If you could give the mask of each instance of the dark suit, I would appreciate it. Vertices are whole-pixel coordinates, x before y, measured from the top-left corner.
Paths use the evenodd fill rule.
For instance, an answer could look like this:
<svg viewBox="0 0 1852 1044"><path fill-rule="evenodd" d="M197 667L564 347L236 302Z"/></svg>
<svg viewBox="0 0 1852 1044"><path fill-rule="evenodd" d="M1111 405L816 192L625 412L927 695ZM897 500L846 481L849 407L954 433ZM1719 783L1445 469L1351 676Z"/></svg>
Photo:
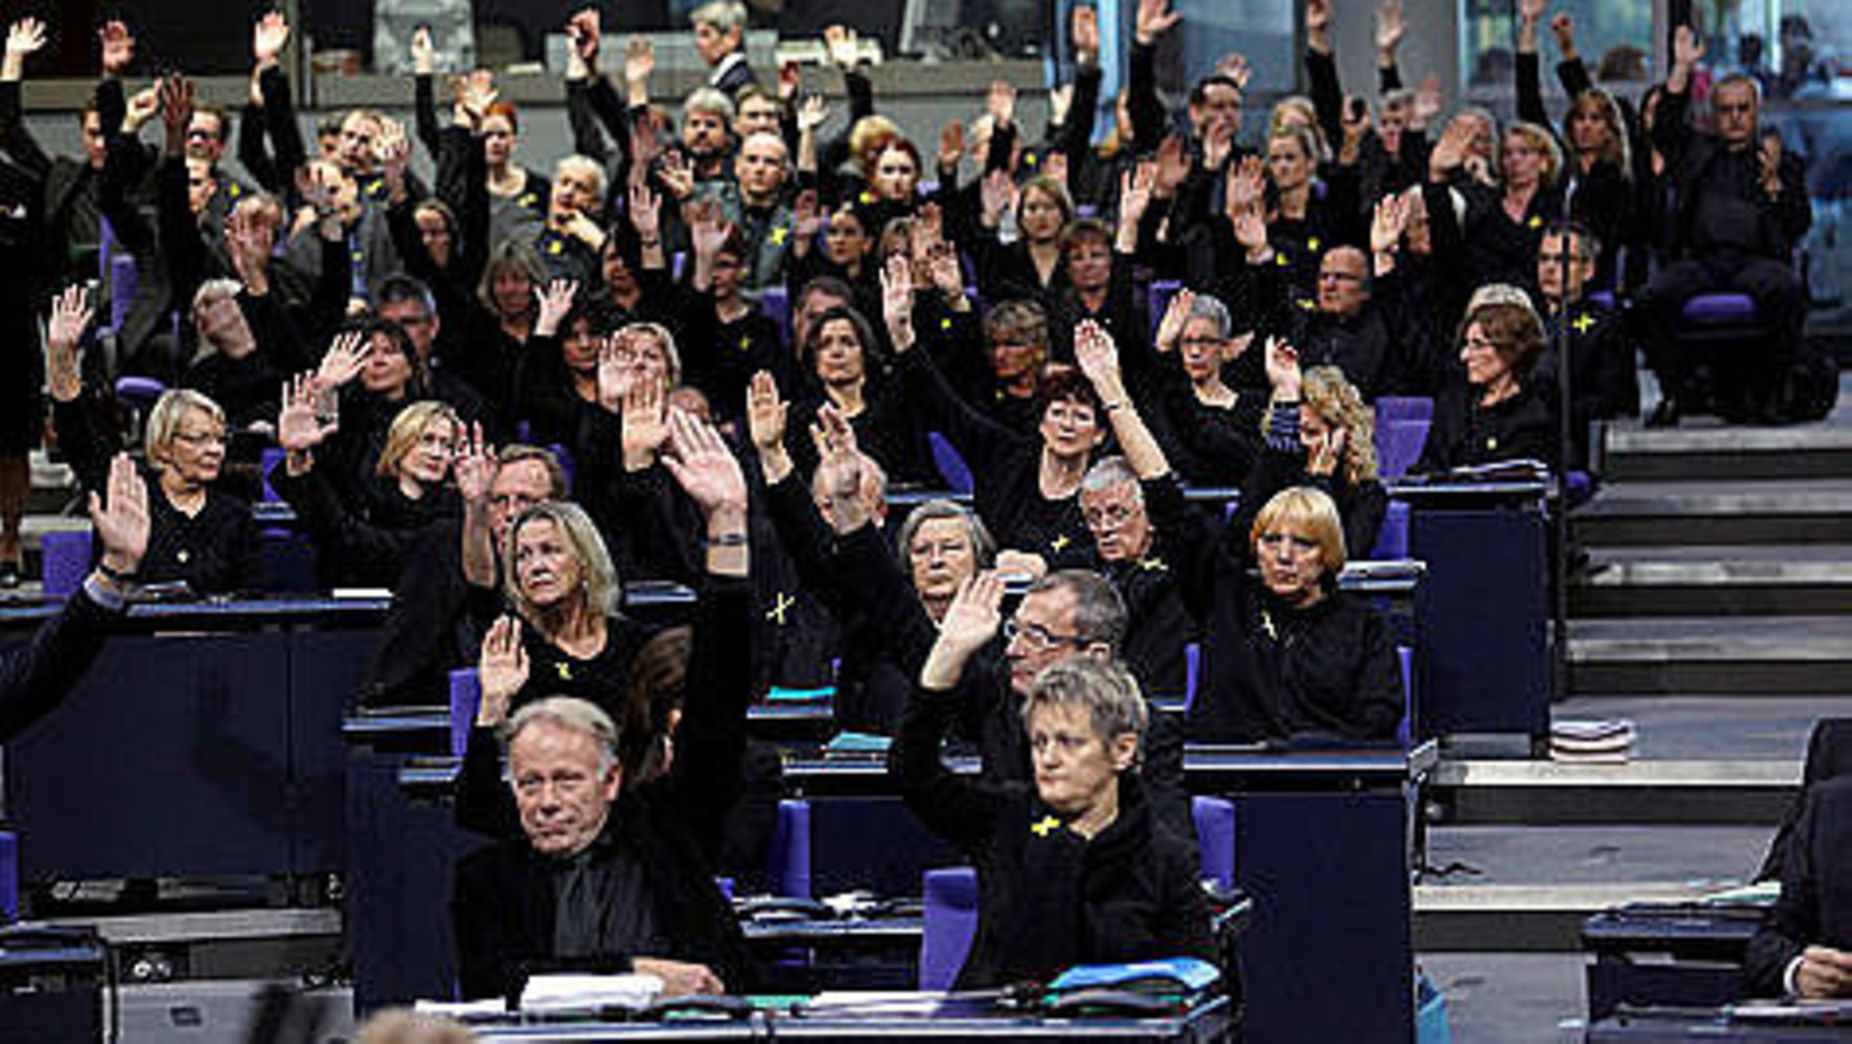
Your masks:
<svg viewBox="0 0 1852 1044"><path fill-rule="evenodd" d="M1808 946L1817 944L1852 952L1852 778L1841 777L1818 784L1809 791L1784 859L1781 894L1767 923L1750 942L1745 961L1745 988L1751 996L1779 996L1784 992L1786 967Z"/></svg>
<svg viewBox="0 0 1852 1044"><path fill-rule="evenodd" d="M96 602L86 589L78 591L58 614L41 626L25 646L0 653L0 742L8 742L40 717L51 710L84 673L104 642L110 621L118 614Z"/></svg>
<svg viewBox="0 0 1852 1044"><path fill-rule="evenodd" d="M751 592L745 580L708 578L699 603L684 717L677 735L677 757L669 775L624 790L611 809L603 834L591 849L594 859L616 854L640 864L652 905L653 922L669 940L668 952L647 955L706 964L735 993L747 986L750 964L732 909L712 881L723 818L738 789L745 744L745 707L752 697L748 657L720 655L717 650L743 648L749 639ZM554 952L556 904L554 867L523 838L489 846L466 856L457 866L450 908L457 942L460 985L465 998L490 997L518 991L526 973L562 966ZM569 962L580 969L628 970L632 954L611 953ZM500 786L493 771L473 775L488 786ZM480 759L485 752L476 744L471 754Z"/></svg>

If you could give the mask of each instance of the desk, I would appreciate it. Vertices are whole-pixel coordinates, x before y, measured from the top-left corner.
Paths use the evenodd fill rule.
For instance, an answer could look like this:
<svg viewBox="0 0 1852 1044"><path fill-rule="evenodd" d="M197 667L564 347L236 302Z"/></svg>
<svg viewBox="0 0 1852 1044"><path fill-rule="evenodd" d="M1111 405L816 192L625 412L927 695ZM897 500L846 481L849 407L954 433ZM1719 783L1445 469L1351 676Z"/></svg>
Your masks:
<svg viewBox="0 0 1852 1044"><path fill-rule="evenodd" d="M476 1033L483 1044L512 1044L622 1042L637 1040L710 1041L880 1041L884 1044L906 1044L910 1042L984 1039L1007 1040L1083 1040L1097 1042L1206 1042L1230 1039L1233 1018L1227 999L1216 996L1179 1015L1140 1019L1112 1018L1068 1019L977 1012L955 1007L928 1018L870 1014L859 1016L808 1015L801 1017L767 1011L756 1012L748 1019L730 1022L563 1024L520 1026L477 1026Z"/></svg>
<svg viewBox="0 0 1852 1044"><path fill-rule="evenodd" d="M1681 1044L1685 1042L1700 1042L1738 1044L1809 1044L1820 1041L1844 1041L1852 1036L1852 1026L1779 1026L1728 1021L1716 1008L1647 1008L1622 1011L1591 1025L1586 1038L1589 1044Z"/></svg>
<svg viewBox="0 0 1852 1044"><path fill-rule="evenodd" d="M345 701L359 688L386 604L384 600L311 598L135 606L70 696L5 750L7 811L22 833L21 876L26 881L249 875L306 875L340 871L344 862L341 719ZM23 642L35 621L31 613L10 613L0 620L0 642Z"/></svg>
<svg viewBox="0 0 1852 1044"><path fill-rule="evenodd" d="M1767 908L1692 904L1631 904L1590 917L1582 929L1582 949L1596 958L1585 970L1590 1021L1611 1016L1620 1005L1643 1006L1711 1007L1736 1001L1742 987L1742 967L1747 944L1766 918Z"/></svg>
<svg viewBox="0 0 1852 1044"><path fill-rule="evenodd" d="M1404 484L1393 487L1392 495L1411 504L1410 555L1427 563L1427 575L1416 597L1422 640L1417 661L1420 677L1414 734L1423 737L1473 733L1524 734L1536 744L1548 741L1551 666L1547 641L1549 568L1543 482L1509 482L1473 484Z"/></svg>

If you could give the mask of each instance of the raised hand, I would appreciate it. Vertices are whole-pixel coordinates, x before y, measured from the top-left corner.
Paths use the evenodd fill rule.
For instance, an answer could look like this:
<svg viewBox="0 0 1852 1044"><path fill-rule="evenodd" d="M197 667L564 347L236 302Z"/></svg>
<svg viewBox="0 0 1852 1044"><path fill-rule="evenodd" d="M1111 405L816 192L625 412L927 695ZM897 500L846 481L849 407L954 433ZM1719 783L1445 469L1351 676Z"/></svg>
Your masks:
<svg viewBox="0 0 1852 1044"><path fill-rule="evenodd" d="M477 422L462 440L452 464L452 473L460 496L466 503L485 504L498 467L495 448L485 440L481 424Z"/></svg>
<svg viewBox="0 0 1852 1044"><path fill-rule="evenodd" d="M820 407L810 433L819 458L818 471L823 487L834 501L851 500L858 495L861 483L862 460L855 431L834 405L827 403Z"/></svg>
<svg viewBox="0 0 1852 1044"><path fill-rule="evenodd" d="M504 614L491 625L482 642L477 667L481 696L475 720L477 726L497 727L507 718L513 697L526 685L530 674L530 664L522 638L522 624L516 616Z"/></svg>
<svg viewBox="0 0 1852 1044"><path fill-rule="evenodd" d="M473 129L479 128L489 108L500 96L494 85L494 76L490 70L478 69L453 79L456 121Z"/></svg>
<svg viewBox="0 0 1852 1044"><path fill-rule="evenodd" d="M775 379L769 371L761 370L753 375L749 384L747 398L749 435L754 445L762 454L782 448L788 417L788 404L782 398Z"/></svg>
<svg viewBox="0 0 1852 1044"><path fill-rule="evenodd" d="M268 225L257 219L253 210L234 208L225 220L224 234L234 271L250 292L260 294L268 292L267 272L274 241L274 234Z"/></svg>
<svg viewBox="0 0 1852 1044"><path fill-rule="evenodd" d="M966 146L966 125L958 119L951 119L942 125L939 137L939 152L938 165L943 168L955 167L963 157Z"/></svg>
<svg viewBox="0 0 1852 1044"><path fill-rule="evenodd" d="M1393 62L1393 57L1405 33L1405 25L1401 0L1385 0L1377 9L1375 41L1379 53Z"/></svg>
<svg viewBox="0 0 1852 1044"><path fill-rule="evenodd" d="M1120 184L1119 213L1121 222L1129 222L1135 224L1141 220L1148 210L1156 180L1156 164L1142 161L1133 168L1122 172Z"/></svg>
<svg viewBox="0 0 1852 1044"><path fill-rule="evenodd" d="M1332 11L1331 0L1306 0L1303 19L1309 49L1328 54L1331 48L1330 31L1332 20Z"/></svg>
<svg viewBox="0 0 1852 1044"><path fill-rule="evenodd" d="M360 331L348 331L336 335L321 362L316 377L318 387L330 393L354 379L361 372L372 349L372 339Z"/></svg>
<svg viewBox="0 0 1852 1044"><path fill-rule="evenodd" d="M1301 384L1301 374L1297 350L1285 340L1277 337L1269 337L1265 345L1265 369L1277 401L1298 401Z"/></svg>
<svg viewBox="0 0 1852 1044"><path fill-rule="evenodd" d="M679 201L685 201L693 194L695 183L695 174L685 155L678 150L671 150L663 154L657 166L657 175L671 194Z"/></svg>
<svg viewBox="0 0 1852 1044"><path fill-rule="evenodd" d="M853 69L857 65L859 54L859 37L854 29L841 25L829 25L824 28L824 42L829 62L846 71Z"/></svg>
<svg viewBox="0 0 1852 1044"><path fill-rule="evenodd" d="M634 35L626 40L624 52L624 75L627 83L646 84L653 73L655 65L655 56L652 41L646 37Z"/></svg>
<svg viewBox="0 0 1852 1044"><path fill-rule="evenodd" d="M621 401L621 446L625 469L632 472L644 470L656 461L662 448L669 439L671 431L665 391L658 382L637 379L631 375L626 378ZM603 382L601 378L601 398L603 391Z"/></svg>
<svg viewBox="0 0 1852 1044"><path fill-rule="evenodd" d="M420 76L432 75L436 70L436 50L433 35L428 25L419 25L414 31L410 43L410 56L414 74Z"/></svg>
<svg viewBox="0 0 1852 1044"><path fill-rule="evenodd" d="M389 118L381 121L379 135L374 144L374 150L385 180L395 196L404 190L411 154L410 142L405 127L401 122Z"/></svg>
<svg viewBox="0 0 1852 1044"><path fill-rule="evenodd" d="M1374 254L1383 254L1395 251L1408 222L1410 206L1407 197L1399 193L1391 193L1384 196L1374 208L1370 234L1371 249Z"/></svg>
<svg viewBox="0 0 1852 1044"><path fill-rule="evenodd" d="M1170 10L1170 0L1138 0L1135 16L1135 40L1139 45L1150 46L1158 38L1175 26L1182 18L1181 14Z"/></svg>
<svg viewBox="0 0 1852 1044"><path fill-rule="evenodd" d="M793 216L792 235L795 249L807 250L816 236L822 229L824 221L819 205L819 198L815 189L805 189L798 193L793 203Z"/></svg>
<svg viewBox="0 0 1852 1044"><path fill-rule="evenodd" d="M1111 335L1094 320L1085 320L1078 324L1074 333L1074 349L1078 365L1103 400L1111 402L1122 399L1123 387L1121 378L1119 353Z"/></svg>
<svg viewBox="0 0 1852 1044"><path fill-rule="evenodd" d="M313 449L338 431L338 415L325 421L319 414L318 401L320 394L314 373L297 374L283 385L281 399L282 404L277 423L277 439L280 446L291 453L299 453Z"/></svg>
<svg viewBox="0 0 1852 1044"><path fill-rule="evenodd" d="M690 239L695 255L711 259L717 255L733 226L725 220L719 207L715 201L710 200L698 206L690 223Z"/></svg>
<svg viewBox="0 0 1852 1044"><path fill-rule="evenodd" d="M660 242L661 197L644 181L630 183L628 190L628 202L627 213L632 227L641 241L647 244Z"/></svg>
<svg viewBox="0 0 1852 1044"><path fill-rule="evenodd" d="M907 257L897 254L889 257L880 274L882 293L883 317L897 352L903 352L911 348L914 340L912 317L914 302L911 262Z"/></svg>
<svg viewBox="0 0 1852 1044"><path fill-rule="evenodd" d="M747 501L746 485L739 463L714 428L681 410L671 411L669 423L669 454L663 457L664 465L682 488L695 502L710 526L721 516L729 516L743 524Z"/></svg>
<svg viewBox="0 0 1852 1044"><path fill-rule="evenodd" d="M779 71L777 92L780 103L788 106L794 101L802 85L802 73L798 61L788 60L781 63Z"/></svg>
<svg viewBox="0 0 1852 1044"><path fill-rule="evenodd" d="M180 155L184 153L187 133L194 111L195 90L192 81L177 73L170 75L159 83L159 96L166 135L166 150L168 155Z"/></svg>
<svg viewBox="0 0 1852 1044"><path fill-rule="evenodd" d="M1362 140L1371 128L1372 122L1369 106L1358 95L1347 95L1341 109L1341 128L1345 145L1352 148Z"/></svg>
<svg viewBox="0 0 1852 1044"><path fill-rule="evenodd" d="M994 80L990 85L986 97L986 110L992 120L993 130L1012 125L1017 97L1016 89L1004 80Z"/></svg>
<svg viewBox="0 0 1852 1044"><path fill-rule="evenodd" d="M1309 447L1306 469L1308 474L1315 476L1332 476L1343 460L1348 440L1348 430L1340 427L1330 427Z"/></svg>
<svg viewBox="0 0 1852 1044"><path fill-rule="evenodd" d="M1077 62L1086 65L1096 63L1102 46L1097 9L1091 6L1082 5L1074 7L1070 20L1070 35Z"/></svg>
<svg viewBox="0 0 1852 1044"><path fill-rule="evenodd" d="M1445 174L1461 165L1464 161L1472 134L1472 128L1459 120L1455 120L1448 125L1430 153L1429 164L1431 180L1443 180Z"/></svg>
<svg viewBox="0 0 1852 1044"><path fill-rule="evenodd" d="M101 53L101 63L103 74L107 77L119 77L134 60L136 39L121 20L109 20L98 31Z"/></svg>
<svg viewBox="0 0 1852 1044"><path fill-rule="evenodd" d="M578 11L569 17L565 28L575 56L585 64L588 73L594 70L601 47L602 31L600 14L596 6L589 6Z"/></svg>
<svg viewBox="0 0 1852 1044"><path fill-rule="evenodd" d="M1413 104L1410 128L1417 130L1426 130L1445 108L1445 96L1437 74L1428 73L1417 87Z"/></svg>
<svg viewBox="0 0 1852 1044"><path fill-rule="evenodd" d="M828 120L830 113L829 105L823 95L813 94L805 97L798 109L796 119L800 133L813 133Z"/></svg>
<svg viewBox="0 0 1852 1044"><path fill-rule="evenodd" d="M1001 607L1005 586L995 570L985 570L961 583L941 621L938 641L965 655L976 651L994 638L1001 628Z"/></svg>
<svg viewBox="0 0 1852 1044"><path fill-rule="evenodd" d="M1772 197L1781 191L1780 169L1783 152L1783 143L1779 134L1771 131L1763 133L1758 148L1758 166L1760 181L1765 192Z"/></svg>
<svg viewBox="0 0 1852 1044"><path fill-rule="evenodd" d="M1187 288L1180 288L1172 295L1159 325L1155 340L1155 349L1161 353L1167 353L1175 349L1194 306L1195 293Z"/></svg>
<svg viewBox="0 0 1852 1044"><path fill-rule="evenodd" d="M570 311L580 285L576 280L554 279L543 288L535 286L534 291L537 303L537 314L533 332L540 336L557 336L561 324Z"/></svg>
<svg viewBox="0 0 1852 1044"><path fill-rule="evenodd" d="M1550 20L1549 27L1555 39L1559 51L1565 60L1575 60L1578 54L1574 35L1575 29L1573 16L1565 11L1559 11Z"/></svg>
<svg viewBox="0 0 1852 1044"><path fill-rule="evenodd" d="M13 23L9 28L5 44L4 61L0 65L0 82L17 82L22 78L25 59L44 47L46 40L44 24L36 18L27 17Z"/></svg>
<svg viewBox="0 0 1852 1044"><path fill-rule="evenodd" d="M931 245L926 256L926 267L934 288L948 301L955 301L964 295L963 272L957 249L951 244L942 240Z"/></svg>
<svg viewBox="0 0 1852 1044"><path fill-rule="evenodd" d="M1521 21L1533 27L1539 24L1547 10L1548 0L1518 0L1518 13Z"/></svg>
<svg viewBox="0 0 1852 1044"><path fill-rule="evenodd" d="M645 180L652 166L662 151L656 118L645 108L636 114L631 121L628 133L632 161L630 177L633 182Z"/></svg>
<svg viewBox="0 0 1852 1044"><path fill-rule="evenodd" d="M46 349L46 365L48 384L54 398L66 402L74 400L81 391L81 373L80 366L82 338L94 315L86 286L73 283L53 298L47 326Z"/></svg>
<svg viewBox="0 0 1852 1044"><path fill-rule="evenodd" d="M980 186L981 215L980 220L984 227L994 229L1000 224L1005 214L1015 207L1018 190L1008 172L1004 170L992 170L985 174Z"/></svg>
<svg viewBox="0 0 1852 1044"><path fill-rule="evenodd" d="M290 29L288 21L281 12L271 10L254 23L252 50L256 65L261 69L275 66L279 61L281 53L287 45ZM414 35L413 56L416 63L418 50L416 33ZM429 31L421 27L420 31L424 33L426 46L429 47Z"/></svg>
<svg viewBox="0 0 1852 1044"><path fill-rule="evenodd" d="M107 483L107 504L94 492L89 493L87 506L97 540L104 546L100 561L105 569L124 576L132 575L137 569L147 549L150 529L150 516L146 484L127 453L118 453L111 459Z"/></svg>
<svg viewBox="0 0 1852 1044"><path fill-rule="evenodd" d="M1245 92L1252 75L1252 69L1246 55L1236 52L1230 52L1219 59L1215 68L1216 74L1226 77L1236 84L1241 91Z"/></svg>

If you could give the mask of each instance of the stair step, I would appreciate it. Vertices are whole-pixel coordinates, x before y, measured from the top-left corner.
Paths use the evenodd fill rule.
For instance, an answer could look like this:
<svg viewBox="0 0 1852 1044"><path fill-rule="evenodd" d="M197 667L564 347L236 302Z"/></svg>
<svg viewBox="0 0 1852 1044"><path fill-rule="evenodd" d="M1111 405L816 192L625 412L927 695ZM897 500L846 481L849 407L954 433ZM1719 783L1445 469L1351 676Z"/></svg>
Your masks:
<svg viewBox="0 0 1852 1044"><path fill-rule="evenodd" d="M1841 478L1770 481L1612 482L1573 514L1576 539L1584 546L1803 543L1815 544L1823 542L1852 544L1852 481Z"/></svg>
<svg viewBox="0 0 1852 1044"><path fill-rule="evenodd" d="M1571 613L1576 616L1828 614L1852 612L1852 544L1704 545L1603 548L1591 549L1588 569L1571 590Z"/></svg>
<svg viewBox="0 0 1852 1044"><path fill-rule="evenodd" d="M1505 825L1550 826L1602 824L1761 825L1774 823L1789 805L1800 778L1800 758L1778 759L1641 759L1622 764L1602 765L1519 759L1443 760L1431 774L1425 794L1429 818L1450 825Z"/></svg>
<svg viewBox="0 0 1852 1044"><path fill-rule="evenodd" d="M1462 867L1443 877L1430 873L1416 886L1417 948L1577 949L1582 921L1612 906L1635 901L1689 901L1747 882L1761 865L1774 830L1772 818L1766 824L1722 826L1667 825L1645 830L1632 826L1481 826L1433 827L1427 836L1427 863L1431 868ZM1481 930L1485 941L1476 944L1460 937L1473 929Z"/></svg>
<svg viewBox="0 0 1852 1044"><path fill-rule="evenodd" d="M1852 475L1852 424L1832 422L1781 428L1690 427L1668 430L1651 430L1634 427L1608 429L1604 473L1616 481L1653 480L1711 480L1733 478L1802 478Z"/></svg>
<svg viewBox="0 0 1852 1044"><path fill-rule="evenodd" d="M1781 616L1777 617L1642 617L1619 619L1578 619L1570 622L1570 689L1571 693L1820 694L1842 692L1852 664L1852 616Z"/></svg>
<svg viewBox="0 0 1852 1044"><path fill-rule="evenodd" d="M1558 720L1600 718L1631 720L1637 732L1632 754L1637 761L1770 761L1801 765L1814 724L1822 718L1852 716L1852 693L1843 693L1800 696L1750 693L1737 700L1718 700L1714 695L1597 693L1575 696L1552 705L1552 716Z"/></svg>

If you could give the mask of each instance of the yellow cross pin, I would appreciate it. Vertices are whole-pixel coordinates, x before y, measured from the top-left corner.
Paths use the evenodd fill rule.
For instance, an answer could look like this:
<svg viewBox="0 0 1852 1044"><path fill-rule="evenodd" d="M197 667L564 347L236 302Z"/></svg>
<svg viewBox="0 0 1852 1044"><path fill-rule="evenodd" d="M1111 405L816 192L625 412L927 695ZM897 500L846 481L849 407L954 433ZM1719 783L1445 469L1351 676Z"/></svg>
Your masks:
<svg viewBox="0 0 1852 1044"><path fill-rule="evenodd" d="M1054 831L1061 827L1061 821L1053 815L1049 815L1030 825L1030 830L1039 837L1046 838Z"/></svg>
<svg viewBox="0 0 1852 1044"><path fill-rule="evenodd" d="M1310 252L1317 253L1321 247L1321 242L1320 238L1316 236L1308 237L1307 247Z"/></svg>
<svg viewBox="0 0 1852 1044"><path fill-rule="evenodd" d="M560 680L564 681L568 681L572 680L572 676L571 667L569 663L562 661L555 664L557 674Z"/></svg>
<svg viewBox="0 0 1852 1044"><path fill-rule="evenodd" d="M1066 534L1061 534L1052 540L1050 546L1053 551L1057 553L1064 551L1067 546L1071 543L1071 538Z"/></svg>
<svg viewBox="0 0 1852 1044"><path fill-rule="evenodd" d="M787 611L795 605L795 599L781 591L776 594L774 605L766 614L766 618L774 621L780 626L784 626L787 622L786 617Z"/></svg>
<svg viewBox="0 0 1852 1044"><path fill-rule="evenodd" d="M1586 313L1582 313L1575 318L1571 324L1578 334L1586 334L1590 328L1597 324L1593 316Z"/></svg>
<svg viewBox="0 0 1852 1044"><path fill-rule="evenodd" d="M785 226L773 226L768 233L768 239L771 244L775 246L781 246L785 244L789 233L789 228Z"/></svg>
<svg viewBox="0 0 1852 1044"><path fill-rule="evenodd" d="M1141 569L1146 571L1157 572L1168 571L1168 566L1161 558L1155 557L1147 557L1139 560L1138 564Z"/></svg>

